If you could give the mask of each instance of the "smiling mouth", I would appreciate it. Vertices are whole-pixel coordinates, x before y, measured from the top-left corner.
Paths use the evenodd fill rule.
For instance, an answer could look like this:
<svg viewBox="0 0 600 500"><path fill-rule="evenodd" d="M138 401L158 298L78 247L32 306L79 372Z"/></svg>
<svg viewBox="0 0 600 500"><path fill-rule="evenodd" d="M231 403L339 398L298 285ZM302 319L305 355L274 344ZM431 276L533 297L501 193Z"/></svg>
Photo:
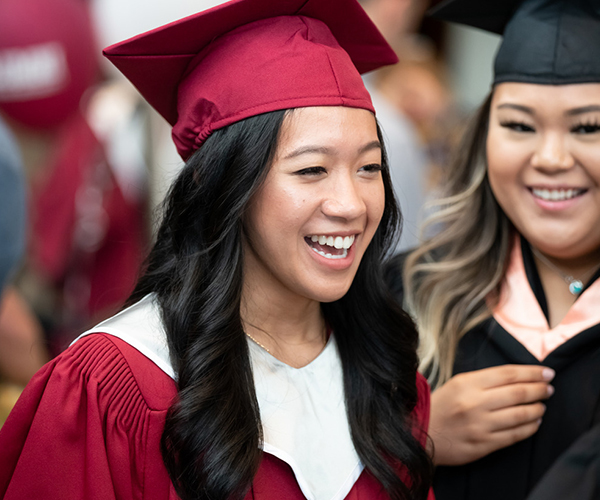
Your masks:
<svg viewBox="0 0 600 500"><path fill-rule="evenodd" d="M314 235L305 237L305 240L312 250L324 257L328 259L342 259L347 257L349 248L351 247L355 240L355 236L336 236Z"/></svg>
<svg viewBox="0 0 600 500"><path fill-rule="evenodd" d="M547 189L531 188L531 192L533 193L534 197L547 201L560 201L569 200L581 196L588 190L584 189L575 188L565 189Z"/></svg>

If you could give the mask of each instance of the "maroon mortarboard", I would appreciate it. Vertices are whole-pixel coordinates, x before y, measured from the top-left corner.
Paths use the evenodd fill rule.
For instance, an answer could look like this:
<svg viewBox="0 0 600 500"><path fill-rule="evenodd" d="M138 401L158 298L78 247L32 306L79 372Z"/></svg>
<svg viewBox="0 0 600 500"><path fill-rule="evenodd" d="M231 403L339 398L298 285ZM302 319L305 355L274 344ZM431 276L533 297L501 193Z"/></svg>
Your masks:
<svg viewBox="0 0 600 500"><path fill-rule="evenodd" d="M146 99L173 127L173 139L182 158L187 159L213 131L254 115L281 109L311 106L347 106L374 110L360 74L397 61L395 54L356 0L234 0L106 48L104 53L137 88Z"/></svg>

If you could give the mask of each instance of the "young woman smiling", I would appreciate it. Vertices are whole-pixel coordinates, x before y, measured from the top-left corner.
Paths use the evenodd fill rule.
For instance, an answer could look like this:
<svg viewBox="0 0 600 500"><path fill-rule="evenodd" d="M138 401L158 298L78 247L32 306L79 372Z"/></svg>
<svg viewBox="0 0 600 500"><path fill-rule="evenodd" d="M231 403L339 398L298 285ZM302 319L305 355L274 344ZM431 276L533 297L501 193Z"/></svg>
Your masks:
<svg viewBox="0 0 600 500"><path fill-rule="evenodd" d="M320 304L339 300L350 288L366 250L374 236L384 212L385 188L382 179L382 148L373 114L367 110L341 107L310 107L289 112L284 122L275 157L263 184L247 208L245 235L248 243L244 253L244 288L242 294L242 315L245 333L278 358L294 367L303 367L322 351L327 339L327 330Z"/></svg>
<svg viewBox="0 0 600 500"><path fill-rule="evenodd" d="M472 25L505 35L495 60L494 87L466 134L445 184L446 193L429 222L437 231L410 255L392 260L388 276L396 294L409 304L421 333L421 367L434 386L430 429L437 468L433 485L438 500L524 499L556 459L599 421L600 335L600 150L600 67L598 55L600 36L600 6L596 0L532 0L482 2L478 7L464 0L443 3L436 14L443 18Z"/></svg>
<svg viewBox="0 0 600 500"><path fill-rule="evenodd" d="M413 323L385 291L380 262L393 244L400 217L393 195L383 144L372 106L359 73L395 61L395 55L355 0L235 0L111 47L105 52L173 126L173 138L186 164L170 190L155 244L127 309L91 329L35 377L0 433L0 496L6 500L32 498L250 500L427 499L432 465L424 448L429 410L428 385L417 372L417 334Z"/></svg>

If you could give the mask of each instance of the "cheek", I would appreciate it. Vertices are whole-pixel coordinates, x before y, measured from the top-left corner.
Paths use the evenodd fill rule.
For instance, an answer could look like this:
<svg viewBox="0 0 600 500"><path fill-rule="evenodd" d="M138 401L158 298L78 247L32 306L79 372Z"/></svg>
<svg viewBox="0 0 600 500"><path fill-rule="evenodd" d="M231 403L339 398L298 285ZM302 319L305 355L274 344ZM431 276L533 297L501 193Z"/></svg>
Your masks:
<svg viewBox="0 0 600 500"><path fill-rule="evenodd" d="M306 214L311 211L310 199L304 191L300 189L275 183L267 183L257 197L248 214L247 223L247 229L252 239L253 244L264 250L275 251L284 251L288 247L297 243L296 233L300 230L306 218Z"/></svg>
<svg viewBox="0 0 600 500"><path fill-rule="evenodd" d="M519 184L520 160L520 156L517 151L512 151L502 146L502 142L496 141L494 136L491 133L487 143L487 173L492 191L498 202L503 205L514 196Z"/></svg>
<svg viewBox="0 0 600 500"><path fill-rule="evenodd" d="M600 187L600 146L596 145L592 148L580 148L580 150L576 152L576 160L583 168L595 187Z"/></svg>
<svg viewBox="0 0 600 500"><path fill-rule="evenodd" d="M385 206L385 189L382 180L382 182L372 187L363 196L367 209L368 217L372 232L374 233L380 222L384 212Z"/></svg>
<svg viewBox="0 0 600 500"><path fill-rule="evenodd" d="M373 211L374 209L374 214L372 217L374 220L377 226L378 226L383 216L383 215L385 208L385 199L383 191L380 199L374 206Z"/></svg>
<svg viewBox="0 0 600 500"><path fill-rule="evenodd" d="M276 203L273 208L278 211L282 218L289 219L299 219L301 215L307 208L311 200L314 200L314 196L309 196L310 193L302 186L281 186L274 196Z"/></svg>

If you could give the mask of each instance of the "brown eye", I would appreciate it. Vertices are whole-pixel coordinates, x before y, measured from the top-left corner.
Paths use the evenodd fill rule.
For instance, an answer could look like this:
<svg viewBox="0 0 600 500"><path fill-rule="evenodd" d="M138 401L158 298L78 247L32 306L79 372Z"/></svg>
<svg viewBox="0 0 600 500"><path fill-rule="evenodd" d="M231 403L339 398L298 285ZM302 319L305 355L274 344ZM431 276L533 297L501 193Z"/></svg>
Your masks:
<svg viewBox="0 0 600 500"><path fill-rule="evenodd" d="M324 173L326 173L326 169L323 167L309 167L295 172L296 175L309 176L318 175Z"/></svg>
<svg viewBox="0 0 600 500"><path fill-rule="evenodd" d="M600 129L600 123L592 122L594 123L585 123L579 124L572 128L572 132L578 134L592 134L598 132Z"/></svg>
<svg viewBox="0 0 600 500"><path fill-rule="evenodd" d="M382 170L382 166L379 164L371 164L361 167L362 172L363 171L368 172L379 172Z"/></svg>
<svg viewBox="0 0 600 500"><path fill-rule="evenodd" d="M522 122L512 121L507 121L499 123L502 127L507 128L516 132L522 132L526 133L535 132L534 128Z"/></svg>

